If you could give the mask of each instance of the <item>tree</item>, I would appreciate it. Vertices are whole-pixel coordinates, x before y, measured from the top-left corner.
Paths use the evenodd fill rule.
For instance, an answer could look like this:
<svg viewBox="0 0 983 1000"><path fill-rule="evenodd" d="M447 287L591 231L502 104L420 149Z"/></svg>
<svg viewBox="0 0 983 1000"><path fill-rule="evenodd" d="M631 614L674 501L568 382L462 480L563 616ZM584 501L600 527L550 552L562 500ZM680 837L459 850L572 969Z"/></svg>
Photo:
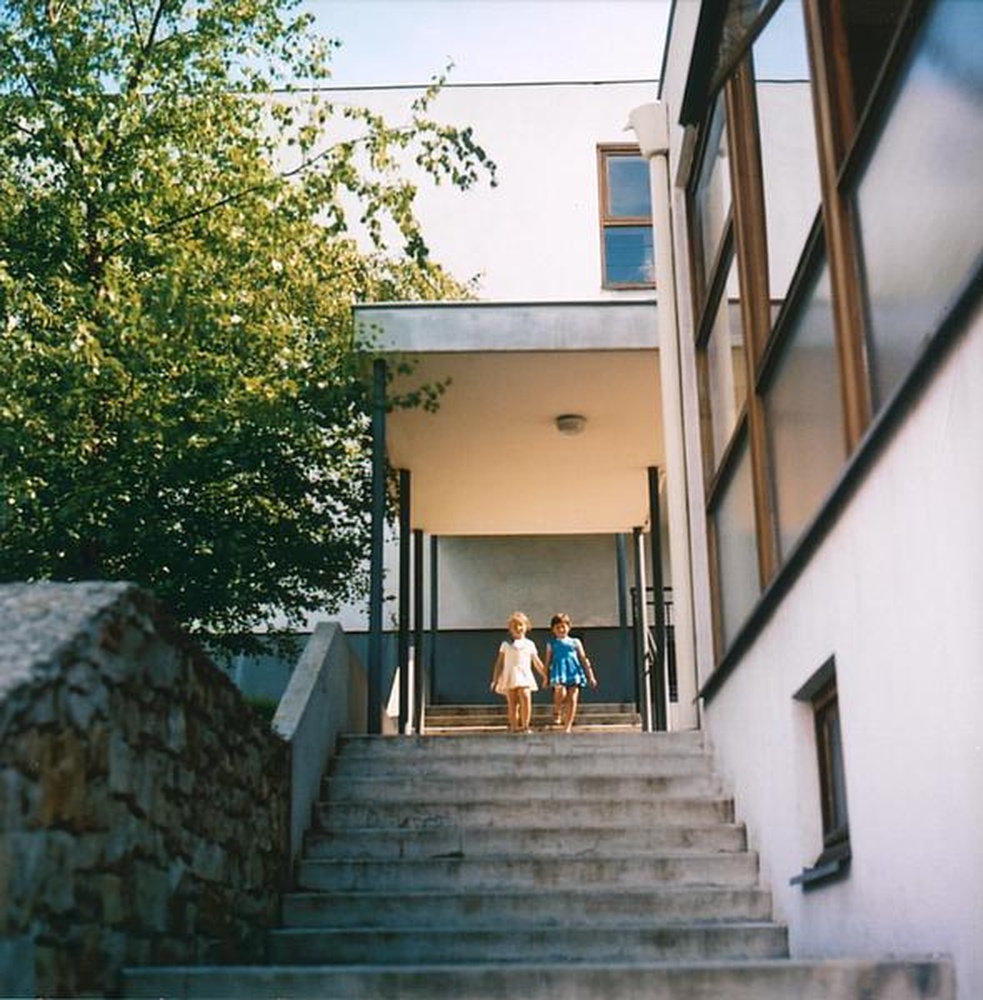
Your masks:
<svg viewBox="0 0 983 1000"><path fill-rule="evenodd" d="M328 79L331 43L313 37L310 17L295 15L296 0L7 0L0 14L0 578L13 579L112 577L133 580L155 591L189 627L228 632L262 625L277 611L291 620L359 592L368 525L368 407L351 329L352 302L459 296L463 290L431 261L413 213L414 186L398 166L409 158L436 179L467 187L495 170L469 130L444 127L429 116L440 79L409 110L409 125L394 127L365 109L334 108L316 87Z"/></svg>

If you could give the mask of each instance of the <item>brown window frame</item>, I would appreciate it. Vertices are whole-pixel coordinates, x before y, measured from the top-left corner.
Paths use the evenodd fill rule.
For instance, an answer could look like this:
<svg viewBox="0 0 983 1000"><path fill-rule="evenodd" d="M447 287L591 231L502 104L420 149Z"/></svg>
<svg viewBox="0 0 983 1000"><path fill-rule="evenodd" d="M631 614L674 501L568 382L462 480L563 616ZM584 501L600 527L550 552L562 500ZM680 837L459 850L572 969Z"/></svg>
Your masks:
<svg viewBox="0 0 983 1000"><path fill-rule="evenodd" d="M910 63L922 26L934 8L933 0L909 0L881 52L881 63L864 109L854 109L851 95L853 69L844 53L843 0L802 0L820 182L820 202L811 233L801 249L796 273L776 317L769 299L767 238L752 45L785 0L765 0L724 63L715 62L723 22L740 4L733 0L712 11L704 4L696 44L705 51L688 80L680 117L692 129L694 154L686 167L688 241L697 375L700 397L706 518L709 541L716 666L732 667L768 608L754 608L736 638L723 643L719 626L720 583L714 556L713 516L730 473L728 457L743 434L750 449L761 594L768 595L768 607L779 600L784 588L773 586L789 563L800 567L821 532L831 500L866 450L885 410L876 411L868 351L866 301L853 196L857 173L874 149L886 106L893 98L894 84ZM792 338L788 316L794 316L820 256L828 266L845 458L842 471L790 552L781 552L774 496L775 476L770 464L764 399L772 376ZM728 141L733 254L739 277L748 392L746 407L721 458L708 453L703 411L710 403L706 397L706 335L724 276L719 269L730 264L723 247L707 270L702 257L695 189L703 167L714 111L723 98ZM712 678L705 694L716 689L720 678Z"/></svg>
<svg viewBox="0 0 983 1000"><path fill-rule="evenodd" d="M614 157L632 157L643 158L638 144L624 143L597 144L598 199L599 227L602 288L610 290L647 290L656 288L654 272L652 280L647 282L617 282L608 280L608 270L605 235L609 229L645 226L651 229L653 222L653 215L633 216L608 216L609 193L607 163L608 159Z"/></svg>

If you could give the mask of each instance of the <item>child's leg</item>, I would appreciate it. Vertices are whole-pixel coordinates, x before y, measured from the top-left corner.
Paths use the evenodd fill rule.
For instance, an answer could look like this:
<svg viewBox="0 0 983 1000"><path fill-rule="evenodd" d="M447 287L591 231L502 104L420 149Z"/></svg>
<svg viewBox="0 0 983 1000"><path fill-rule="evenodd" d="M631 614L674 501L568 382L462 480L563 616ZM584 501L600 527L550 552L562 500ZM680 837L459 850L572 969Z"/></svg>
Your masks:
<svg viewBox="0 0 983 1000"><path fill-rule="evenodd" d="M553 720L554 724L558 724L562 721L563 704L565 697L565 687L559 684L554 684L552 689L553 695Z"/></svg>
<svg viewBox="0 0 983 1000"><path fill-rule="evenodd" d="M506 691L507 716L508 732L514 732L517 727L517 699L518 689L511 688Z"/></svg>
<svg viewBox="0 0 983 1000"><path fill-rule="evenodd" d="M531 715L531 692L529 688L520 688L518 691L518 730L523 731L530 729Z"/></svg>
<svg viewBox="0 0 983 1000"><path fill-rule="evenodd" d="M578 708L580 688L577 686L568 686L566 689L566 694L564 706L564 723L566 732L571 732Z"/></svg>

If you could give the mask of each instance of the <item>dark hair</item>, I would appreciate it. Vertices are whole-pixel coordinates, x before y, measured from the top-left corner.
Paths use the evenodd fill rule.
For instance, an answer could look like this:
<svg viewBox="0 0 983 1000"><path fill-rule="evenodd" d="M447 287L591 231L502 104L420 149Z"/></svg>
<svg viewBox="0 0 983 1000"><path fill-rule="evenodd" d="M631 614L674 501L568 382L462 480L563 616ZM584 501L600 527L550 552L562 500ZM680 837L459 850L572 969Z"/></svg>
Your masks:
<svg viewBox="0 0 983 1000"><path fill-rule="evenodd" d="M558 624L563 623L569 626L571 625L571 620L569 615L565 613L557 613L552 616L550 624L551 629Z"/></svg>

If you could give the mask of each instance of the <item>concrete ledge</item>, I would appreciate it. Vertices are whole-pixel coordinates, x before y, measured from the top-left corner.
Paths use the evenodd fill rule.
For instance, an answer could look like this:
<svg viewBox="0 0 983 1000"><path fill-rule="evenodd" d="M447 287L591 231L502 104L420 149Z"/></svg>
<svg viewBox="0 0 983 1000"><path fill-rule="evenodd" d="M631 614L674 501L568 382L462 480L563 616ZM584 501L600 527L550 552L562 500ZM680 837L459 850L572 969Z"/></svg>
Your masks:
<svg viewBox="0 0 983 1000"><path fill-rule="evenodd" d="M290 747L291 789L289 822L291 859L299 858L305 832L311 822L313 805L318 801L321 781L339 734L366 732L367 679L364 668L352 650L340 626L335 623L319 623L304 649L275 714L271 727Z"/></svg>

